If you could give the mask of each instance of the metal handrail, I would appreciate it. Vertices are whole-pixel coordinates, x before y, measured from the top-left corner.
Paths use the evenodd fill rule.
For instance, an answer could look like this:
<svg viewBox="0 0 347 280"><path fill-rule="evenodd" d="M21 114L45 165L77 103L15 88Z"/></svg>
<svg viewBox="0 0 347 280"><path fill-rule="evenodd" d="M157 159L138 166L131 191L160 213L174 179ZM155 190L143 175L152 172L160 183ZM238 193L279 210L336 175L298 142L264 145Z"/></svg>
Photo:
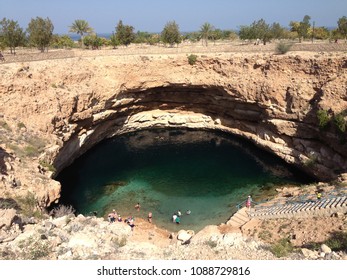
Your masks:
<svg viewBox="0 0 347 280"><path fill-rule="evenodd" d="M244 205L246 204L247 200L247 199L243 201L235 206L237 209L238 210L240 210L243 206ZM259 202L256 202L252 200L251 203L251 207L252 205L255 206L259 204Z"/></svg>

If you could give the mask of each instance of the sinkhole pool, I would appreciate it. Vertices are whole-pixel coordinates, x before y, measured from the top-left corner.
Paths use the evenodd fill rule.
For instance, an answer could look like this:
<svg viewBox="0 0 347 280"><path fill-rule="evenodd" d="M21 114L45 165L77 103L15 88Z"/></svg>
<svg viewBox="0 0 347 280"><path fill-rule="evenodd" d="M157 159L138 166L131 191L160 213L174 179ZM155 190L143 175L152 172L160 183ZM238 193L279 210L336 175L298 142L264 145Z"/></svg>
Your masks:
<svg viewBox="0 0 347 280"><path fill-rule="evenodd" d="M136 132L103 141L90 150L61 172L56 179L62 183L61 204L72 205L78 213L88 215L93 211L106 218L108 213L115 209L124 218L132 214L136 218L146 219L148 212L153 212L153 223L170 231L177 231L181 229L192 229L197 231L210 224L216 225L226 222L236 210L236 205L251 195L255 201L265 200L273 189L281 185L308 183L311 179L297 170L289 166L273 155L259 149L247 141L222 133L186 130L149 130ZM183 213L179 226L172 222L172 214L179 210ZM142 208L137 212L134 207L139 202ZM185 214L187 210L191 211L190 215Z"/></svg>

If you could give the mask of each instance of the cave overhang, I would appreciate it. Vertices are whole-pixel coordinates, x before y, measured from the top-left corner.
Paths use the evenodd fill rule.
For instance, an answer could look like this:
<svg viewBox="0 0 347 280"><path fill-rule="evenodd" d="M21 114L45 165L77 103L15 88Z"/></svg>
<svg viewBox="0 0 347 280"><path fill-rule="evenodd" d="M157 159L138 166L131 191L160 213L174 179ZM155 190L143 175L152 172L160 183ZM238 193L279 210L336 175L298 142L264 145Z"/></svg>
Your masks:
<svg viewBox="0 0 347 280"><path fill-rule="evenodd" d="M66 140L61 148L54 162L58 172L70 164L74 160L102 140L126 133L147 129L157 129L178 128L199 129L215 131L221 131L240 136L252 142L261 148L276 155L289 163L301 168L312 176L322 179L331 179L334 175L329 168L317 162L315 167L305 165L305 161L309 160L312 153L312 148L309 155L303 148L305 144L297 145L302 141L307 144L310 140L300 139L298 123L294 120L286 119L278 119L273 116L271 108L263 103L245 100L221 87L202 85L198 86L175 85L151 88L143 90L133 89L124 91L105 101L103 108L92 112L85 117L76 114L72 116L69 123L71 130L64 136Z"/></svg>

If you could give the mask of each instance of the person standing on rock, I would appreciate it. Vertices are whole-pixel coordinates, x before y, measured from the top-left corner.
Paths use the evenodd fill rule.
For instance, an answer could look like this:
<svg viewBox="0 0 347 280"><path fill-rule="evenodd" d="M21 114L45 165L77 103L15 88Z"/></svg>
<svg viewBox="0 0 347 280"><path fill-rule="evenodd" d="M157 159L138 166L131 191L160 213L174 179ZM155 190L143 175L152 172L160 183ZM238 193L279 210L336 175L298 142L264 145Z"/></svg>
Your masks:
<svg viewBox="0 0 347 280"><path fill-rule="evenodd" d="M248 209L249 211L251 207L252 200L251 196L249 195L246 201L246 206Z"/></svg>

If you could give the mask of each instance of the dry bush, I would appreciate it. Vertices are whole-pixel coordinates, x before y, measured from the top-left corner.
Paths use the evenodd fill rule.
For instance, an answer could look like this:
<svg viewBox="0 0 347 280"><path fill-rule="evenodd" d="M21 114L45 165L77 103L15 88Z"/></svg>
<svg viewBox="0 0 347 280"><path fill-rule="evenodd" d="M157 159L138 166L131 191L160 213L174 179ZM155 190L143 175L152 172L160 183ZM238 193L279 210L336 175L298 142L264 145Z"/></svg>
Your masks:
<svg viewBox="0 0 347 280"><path fill-rule="evenodd" d="M49 214L54 217L57 218L65 216L72 214L74 214L75 210L71 205L68 206L64 205L60 205L51 210Z"/></svg>

